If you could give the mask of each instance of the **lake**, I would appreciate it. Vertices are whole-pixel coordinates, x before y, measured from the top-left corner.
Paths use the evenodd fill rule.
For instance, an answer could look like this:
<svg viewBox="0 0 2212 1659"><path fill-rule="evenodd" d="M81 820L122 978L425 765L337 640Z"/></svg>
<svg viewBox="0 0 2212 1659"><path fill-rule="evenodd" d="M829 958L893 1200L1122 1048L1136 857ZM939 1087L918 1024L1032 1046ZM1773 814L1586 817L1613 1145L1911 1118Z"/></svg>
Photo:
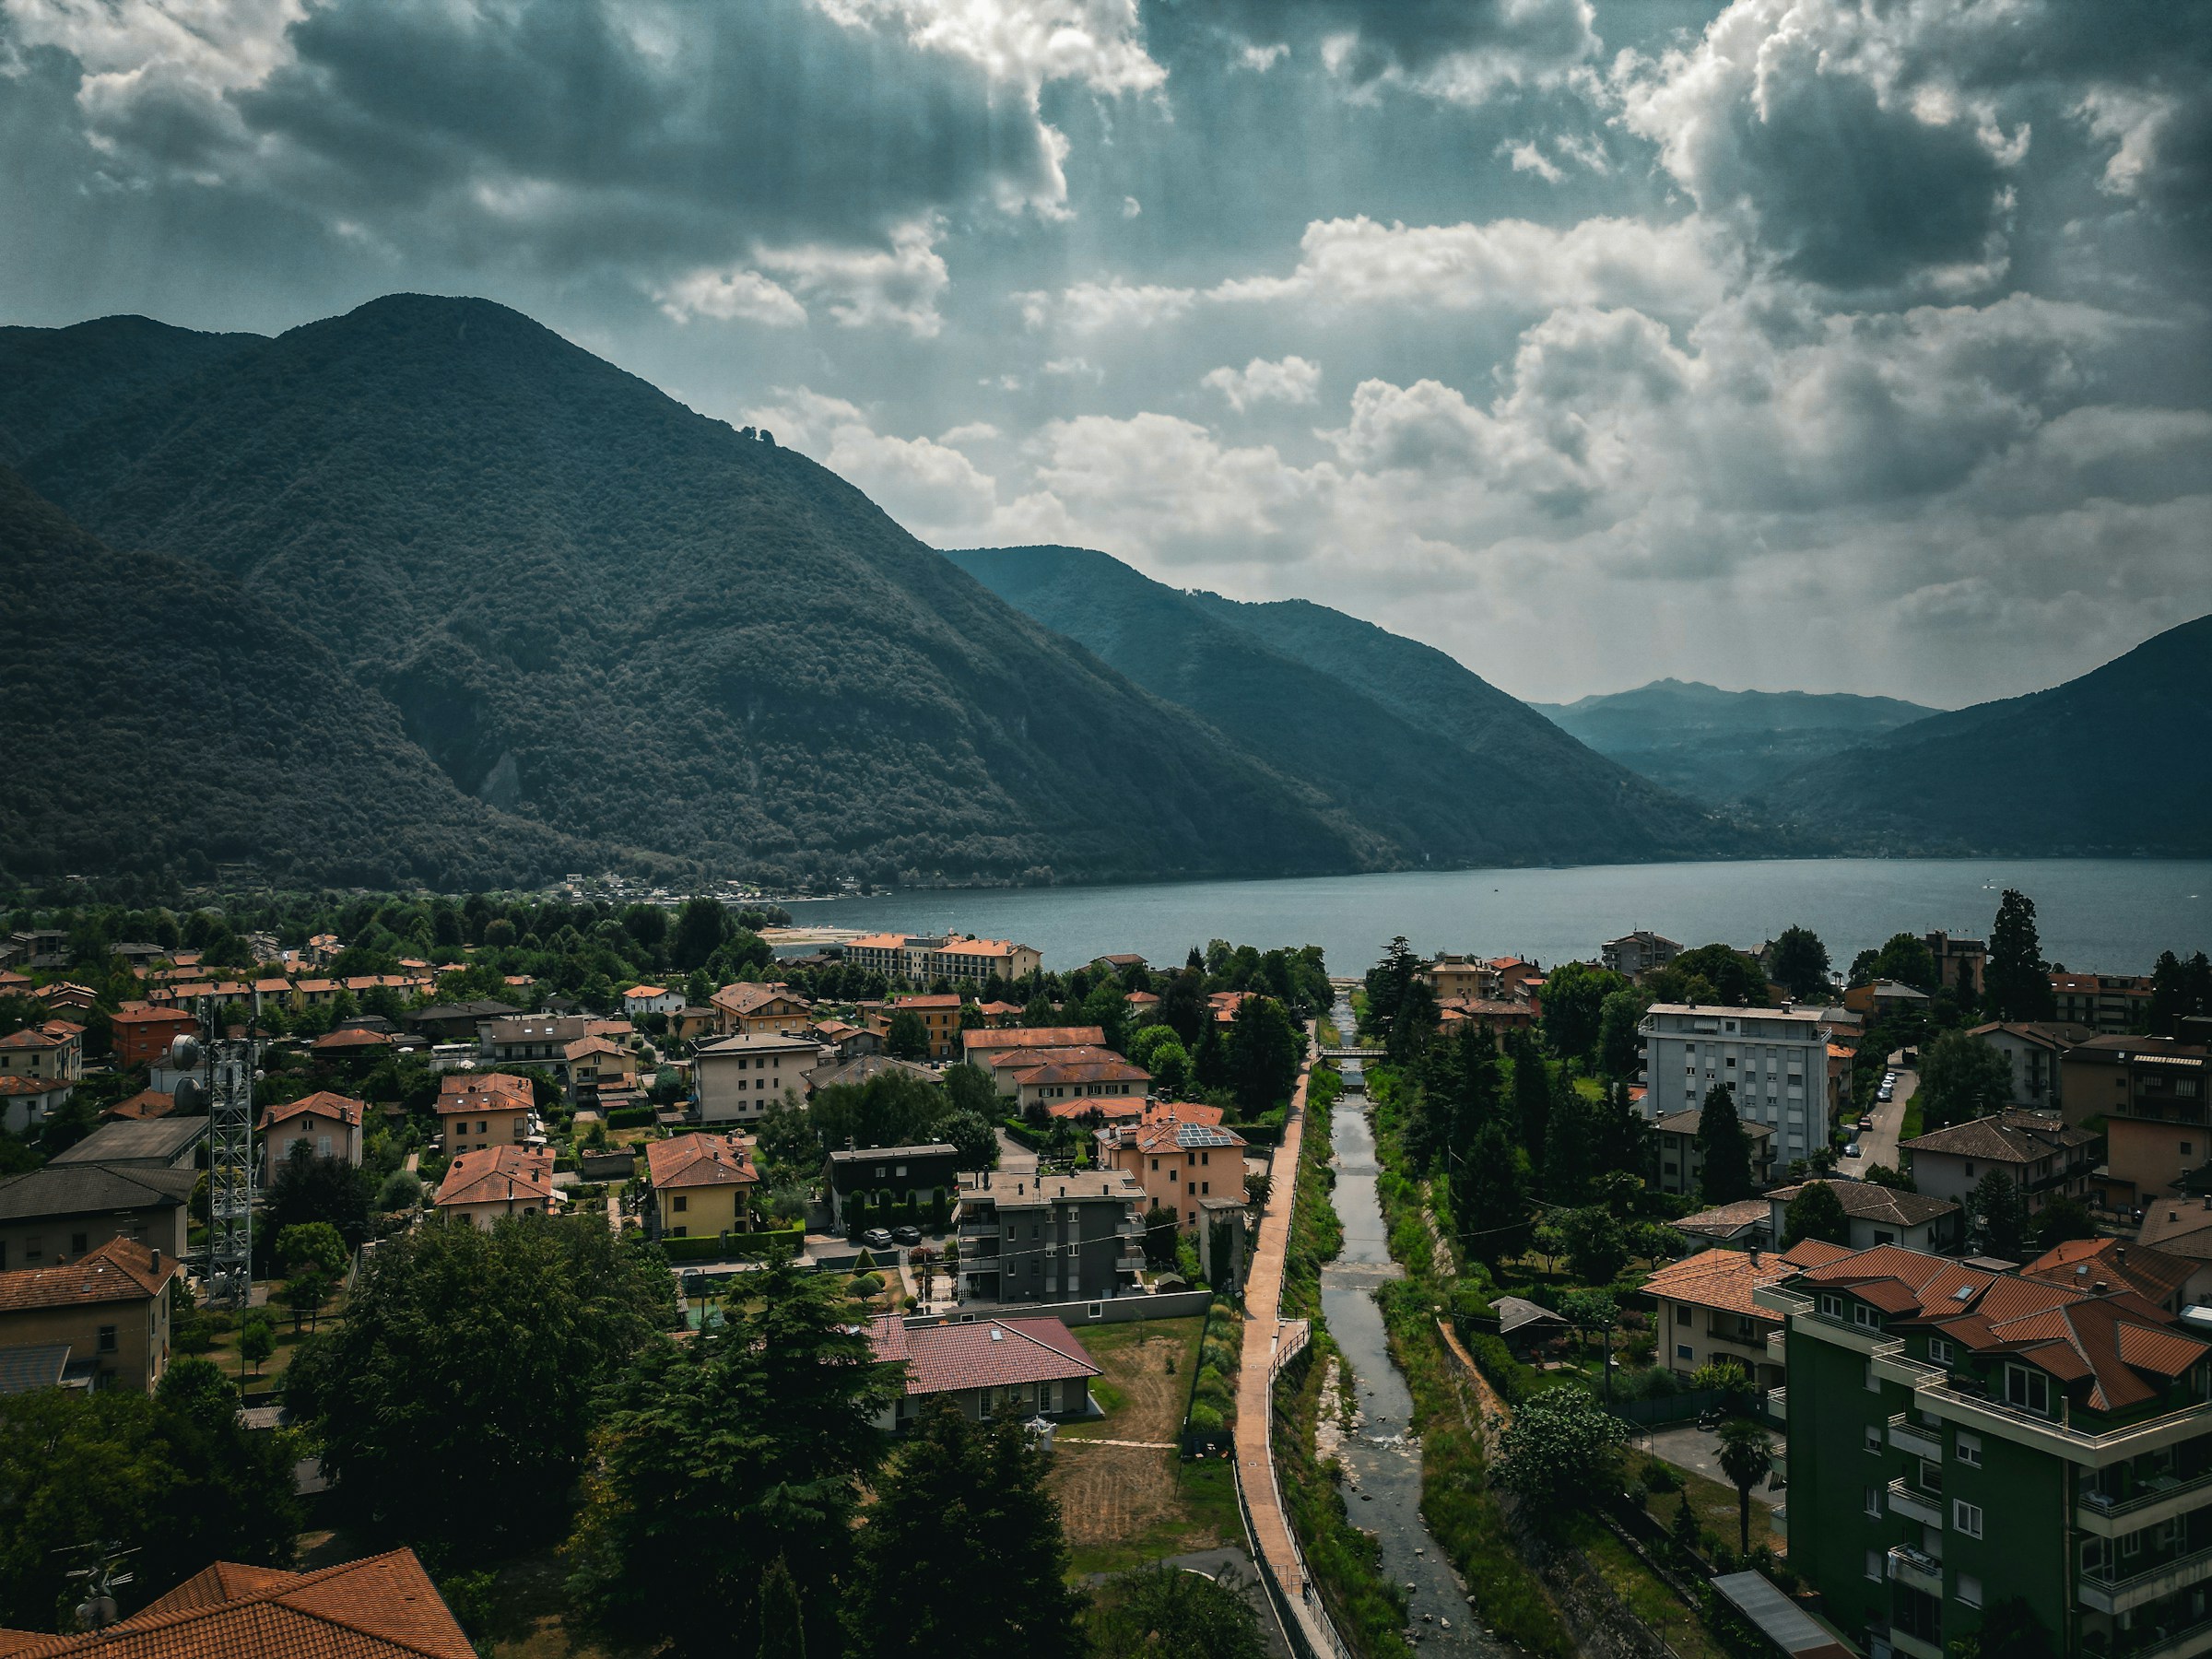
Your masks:
<svg viewBox="0 0 2212 1659"><path fill-rule="evenodd" d="M2076 971L2147 972L2160 949L2212 951L2212 861L1854 859L1647 865L1397 873L1297 879L1018 889L935 890L790 903L798 924L928 933L950 929L1018 940L1041 950L1048 968L1065 971L1108 952L1137 951L1159 966L1216 937L1261 947L1320 944L1333 973L1362 973L1394 935L1404 934L1418 951L1524 956L1545 964L1595 957L1602 941L1644 926L1692 946L1716 940L1753 947L1794 923L1814 929L1841 970L1856 952L1903 930L1986 937L2005 888L2017 887L2036 901L2044 955Z"/></svg>

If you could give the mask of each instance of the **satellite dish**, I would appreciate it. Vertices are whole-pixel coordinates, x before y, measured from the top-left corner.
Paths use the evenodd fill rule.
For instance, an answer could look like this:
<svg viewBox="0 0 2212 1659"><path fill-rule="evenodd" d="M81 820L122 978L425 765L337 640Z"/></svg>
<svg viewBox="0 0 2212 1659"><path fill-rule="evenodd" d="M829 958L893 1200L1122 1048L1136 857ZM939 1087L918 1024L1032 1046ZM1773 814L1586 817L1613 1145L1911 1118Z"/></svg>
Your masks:
<svg viewBox="0 0 2212 1659"><path fill-rule="evenodd" d="M204 1089L196 1077L185 1077L178 1080L173 1093L171 1112L179 1116L191 1116L205 1115L207 1110Z"/></svg>
<svg viewBox="0 0 2212 1659"><path fill-rule="evenodd" d="M190 1071L200 1068L203 1058L198 1039L194 1034L180 1034L171 1043L170 1053L171 1065L178 1069Z"/></svg>

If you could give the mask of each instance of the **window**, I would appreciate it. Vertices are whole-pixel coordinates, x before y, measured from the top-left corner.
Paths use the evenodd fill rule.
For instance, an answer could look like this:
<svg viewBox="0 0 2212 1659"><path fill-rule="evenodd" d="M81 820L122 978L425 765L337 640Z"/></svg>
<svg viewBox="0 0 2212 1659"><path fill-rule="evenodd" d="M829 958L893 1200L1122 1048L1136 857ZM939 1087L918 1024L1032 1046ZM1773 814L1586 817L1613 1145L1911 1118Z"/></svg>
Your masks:
<svg viewBox="0 0 2212 1659"><path fill-rule="evenodd" d="M2006 1367L2006 1394L2007 1405L2047 1415L2050 1411L2049 1379L2045 1373L2021 1366L2014 1365Z"/></svg>
<svg viewBox="0 0 2212 1659"><path fill-rule="evenodd" d="M1686 1344L1678 1344L1676 1349L1677 1359L1686 1363L1692 1361L1693 1357L1693 1350L1691 1345Z"/></svg>
<svg viewBox="0 0 2212 1659"><path fill-rule="evenodd" d="M1884 1439L1882 1428L1873 1425L1867 1425L1865 1430L1865 1451L1872 1454L1880 1454L1883 1449Z"/></svg>
<svg viewBox="0 0 2212 1659"><path fill-rule="evenodd" d="M97 1340L98 1351L104 1354L112 1354L118 1350L117 1327L113 1325L102 1325L98 1328Z"/></svg>
<svg viewBox="0 0 2212 1659"><path fill-rule="evenodd" d="M672 1208L676 1213L682 1213L688 1211L688 1195L678 1194L673 1198Z"/></svg>
<svg viewBox="0 0 2212 1659"><path fill-rule="evenodd" d="M1881 1329L1881 1319L1878 1311L1865 1304L1854 1302L1853 1306L1853 1323L1863 1328L1877 1330Z"/></svg>
<svg viewBox="0 0 2212 1659"><path fill-rule="evenodd" d="M1952 1345L1947 1339L1938 1338L1930 1338L1928 1348L1929 1359L1934 1362L1947 1365L1952 1361L1954 1355Z"/></svg>
<svg viewBox="0 0 2212 1659"><path fill-rule="evenodd" d="M1966 1536L1978 1539L1983 1536L1983 1512L1980 1506L1954 1499L1952 1521L1954 1529Z"/></svg>
<svg viewBox="0 0 2212 1659"><path fill-rule="evenodd" d="M1983 1594L1982 1583L1978 1577L1962 1573L1958 1575L1955 1582L1956 1598L1966 1606L1979 1608L1983 1606Z"/></svg>
<svg viewBox="0 0 2212 1659"><path fill-rule="evenodd" d="M1869 1581L1881 1582L1884 1576L1884 1553L1878 1549L1869 1548L1865 1553L1865 1575Z"/></svg>
<svg viewBox="0 0 2212 1659"><path fill-rule="evenodd" d="M1688 1306L1677 1305L1676 1309L1675 1323L1679 1325L1688 1325L1693 1323L1692 1310Z"/></svg>
<svg viewBox="0 0 2212 1659"><path fill-rule="evenodd" d="M1960 1431L1957 1436L1955 1443L1955 1453L1958 1462L1971 1466L1980 1466L1982 1462L1982 1446L1978 1436Z"/></svg>
<svg viewBox="0 0 2212 1659"><path fill-rule="evenodd" d="M72 1234L71 1252L72 1255L82 1255L88 1250L88 1233L79 1231Z"/></svg>
<svg viewBox="0 0 2212 1659"><path fill-rule="evenodd" d="M1864 1513L1872 1518L1879 1518L1882 1514L1882 1502L1883 1488L1870 1485L1863 1488Z"/></svg>
<svg viewBox="0 0 2212 1659"><path fill-rule="evenodd" d="M1843 1318L1843 1302L1841 1296L1831 1293L1822 1293L1819 1298L1819 1312L1825 1317L1839 1319Z"/></svg>

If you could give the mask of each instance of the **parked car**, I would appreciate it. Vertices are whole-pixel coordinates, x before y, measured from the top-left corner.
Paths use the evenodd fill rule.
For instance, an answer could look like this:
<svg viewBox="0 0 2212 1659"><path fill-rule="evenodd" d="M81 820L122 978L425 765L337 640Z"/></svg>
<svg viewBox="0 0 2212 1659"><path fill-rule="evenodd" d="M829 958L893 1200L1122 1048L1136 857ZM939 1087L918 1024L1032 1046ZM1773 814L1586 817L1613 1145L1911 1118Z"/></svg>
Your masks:
<svg viewBox="0 0 2212 1659"><path fill-rule="evenodd" d="M1859 1142L1854 1138L1844 1147L1842 1157L1846 1159L1855 1159L1861 1156L1861 1147Z"/></svg>
<svg viewBox="0 0 2212 1659"><path fill-rule="evenodd" d="M1857 1122L1856 1127L1859 1132L1863 1134L1871 1130L1873 1126L1873 1120L1870 1114L1862 1114Z"/></svg>
<svg viewBox="0 0 2212 1659"><path fill-rule="evenodd" d="M916 1246L922 1242L922 1234L918 1227L912 1225L900 1225L891 1230L891 1236L901 1246Z"/></svg>
<svg viewBox="0 0 2212 1659"><path fill-rule="evenodd" d="M869 1229L864 1233L862 1241L869 1250L888 1250L894 1246L894 1237L888 1230L878 1229Z"/></svg>

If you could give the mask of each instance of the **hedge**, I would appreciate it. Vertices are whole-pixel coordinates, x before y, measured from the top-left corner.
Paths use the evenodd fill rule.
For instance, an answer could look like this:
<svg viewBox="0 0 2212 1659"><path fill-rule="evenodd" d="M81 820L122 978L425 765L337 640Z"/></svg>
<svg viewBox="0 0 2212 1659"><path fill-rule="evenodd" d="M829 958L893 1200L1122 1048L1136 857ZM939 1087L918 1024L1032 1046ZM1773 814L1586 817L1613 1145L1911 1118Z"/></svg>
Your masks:
<svg viewBox="0 0 2212 1659"><path fill-rule="evenodd" d="M701 1237L663 1237L658 1243L670 1262L688 1262L747 1259L766 1256L778 1241L788 1243L795 1252L804 1242L804 1229L786 1229Z"/></svg>
<svg viewBox="0 0 2212 1659"><path fill-rule="evenodd" d="M651 1126L655 1121L656 1109L650 1105L611 1108L606 1114L605 1123L608 1128L617 1129Z"/></svg>

